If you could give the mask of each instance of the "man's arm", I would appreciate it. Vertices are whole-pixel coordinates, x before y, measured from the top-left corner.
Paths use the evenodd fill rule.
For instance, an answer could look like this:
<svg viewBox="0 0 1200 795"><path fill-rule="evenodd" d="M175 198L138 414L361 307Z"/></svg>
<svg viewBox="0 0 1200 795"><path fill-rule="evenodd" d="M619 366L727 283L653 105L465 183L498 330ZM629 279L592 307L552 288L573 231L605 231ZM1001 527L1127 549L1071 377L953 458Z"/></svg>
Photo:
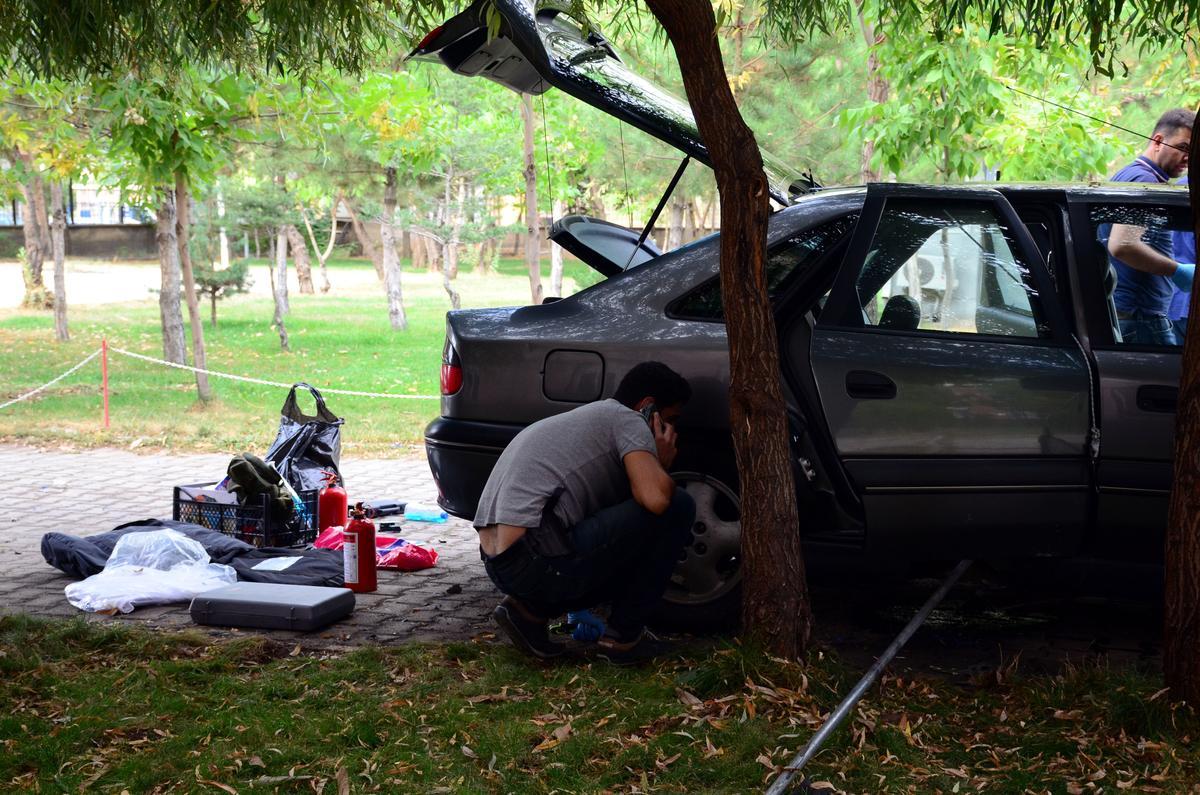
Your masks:
<svg viewBox="0 0 1200 795"><path fill-rule="evenodd" d="M663 468L656 456L646 451L633 451L626 455L623 461L635 501L645 509L657 515L664 513L669 505L675 486L673 479Z"/></svg>
<svg viewBox="0 0 1200 795"><path fill-rule="evenodd" d="M1143 241L1142 237L1147 229L1138 226L1121 224L1113 224L1108 244L1108 250L1111 255L1132 268L1155 275L1171 277L1177 269L1177 262L1157 251Z"/></svg>
<svg viewBox="0 0 1200 795"><path fill-rule="evenodd" d="M674 481L666 470L673 463L676 453L676 433L673 427L664 422L657 413L652 418L651 426L655 439L657 455L640 449L625 455L623 461L635 501L645 509L657 515L664 513L669 506L675 487Z"/></svg>

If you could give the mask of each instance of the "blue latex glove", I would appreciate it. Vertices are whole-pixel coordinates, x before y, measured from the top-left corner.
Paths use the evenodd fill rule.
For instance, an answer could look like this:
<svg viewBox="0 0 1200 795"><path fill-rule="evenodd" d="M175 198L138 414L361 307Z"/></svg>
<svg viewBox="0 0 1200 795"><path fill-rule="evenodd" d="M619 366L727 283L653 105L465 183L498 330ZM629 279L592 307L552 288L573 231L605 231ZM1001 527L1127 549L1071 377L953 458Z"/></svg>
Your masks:
<svg viewBox="0 0 1200 795"><path fill-rule="evenodd" d="M1171 277L1171 281L1180 291L1187 292L1191 292L1196 265L1194 264L1180 263Z"/></svg>
<svg viewBox="0 0 1200 795"><path fill-rule="evenodd" d="M594 642L603 634L605 627L605 622L598 616L587 610L569 612L567 616L568 623L575 625L571 636L575 641Z"/></svg>

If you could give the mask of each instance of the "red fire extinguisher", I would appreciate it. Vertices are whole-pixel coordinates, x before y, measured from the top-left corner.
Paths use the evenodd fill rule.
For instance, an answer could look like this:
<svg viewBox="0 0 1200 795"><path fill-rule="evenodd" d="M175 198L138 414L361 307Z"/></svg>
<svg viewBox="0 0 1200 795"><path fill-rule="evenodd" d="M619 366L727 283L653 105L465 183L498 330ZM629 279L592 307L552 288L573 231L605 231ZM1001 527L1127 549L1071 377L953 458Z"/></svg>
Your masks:
<svg viewBox="0 0 1200 795"><path fill-rule="evenodd" d="M375 525L366 517L359 502L351 512L351 519L344 532L344 547L343 545L345 587L358 593L374 592L377 588Z"/></svg>
<svg viewBox="0 0 1200 795"><path fill-rule="evenodd" d="M318 494L318 528L320 532L332 526L342 527L346 525L347 519L348 500L347 493L338 483L339 479L337 473L330 471L324 471L324 485Z"/></svg>

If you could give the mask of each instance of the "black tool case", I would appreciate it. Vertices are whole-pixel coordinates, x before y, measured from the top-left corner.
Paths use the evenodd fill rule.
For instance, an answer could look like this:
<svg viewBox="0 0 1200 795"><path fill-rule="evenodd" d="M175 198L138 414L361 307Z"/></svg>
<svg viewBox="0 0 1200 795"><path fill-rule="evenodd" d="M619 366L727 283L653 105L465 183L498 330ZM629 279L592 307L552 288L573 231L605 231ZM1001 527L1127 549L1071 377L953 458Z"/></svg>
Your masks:
<svg viewBox="0 0 1200 795"><path fill-rule="evenodd" d="M241 582L201 594L193 598L190 607L190 614L194 623L207 625L312 631L326 626L349 615L355 607L354 593L346 588L270 583Z"/></svg>

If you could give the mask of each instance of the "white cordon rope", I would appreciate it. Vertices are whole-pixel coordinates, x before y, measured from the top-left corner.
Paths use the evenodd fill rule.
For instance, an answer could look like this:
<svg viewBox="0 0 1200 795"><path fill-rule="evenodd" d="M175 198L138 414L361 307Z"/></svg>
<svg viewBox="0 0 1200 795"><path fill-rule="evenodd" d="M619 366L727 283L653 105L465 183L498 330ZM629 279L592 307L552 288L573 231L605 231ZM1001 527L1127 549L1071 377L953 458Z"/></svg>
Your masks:
<svg viewBox="0 0 1200 795"><path fill-rule="evenodd" d="M77 364L49 382L37 388L4 403L0 404L0 409L4 409L19 402L29 399L59 382L76 372L95 358L102 352L98 348Z"/></svg>
<svg viewBox="0 0 1200 795"><path fill-rule="evenodd" d="M116 353L133 358L169 367L186 370L193 372L202 372L212 376L250 383L287 389L291 389L294 384L277 382L198 368L191 366L172 362L128 351L109 344L109 350ZM321 388L322 394L333 394L377 398L396 399L437 400L441 396L383 393L327 388Z"/></svg>

